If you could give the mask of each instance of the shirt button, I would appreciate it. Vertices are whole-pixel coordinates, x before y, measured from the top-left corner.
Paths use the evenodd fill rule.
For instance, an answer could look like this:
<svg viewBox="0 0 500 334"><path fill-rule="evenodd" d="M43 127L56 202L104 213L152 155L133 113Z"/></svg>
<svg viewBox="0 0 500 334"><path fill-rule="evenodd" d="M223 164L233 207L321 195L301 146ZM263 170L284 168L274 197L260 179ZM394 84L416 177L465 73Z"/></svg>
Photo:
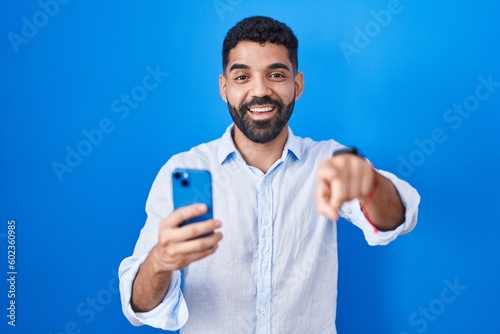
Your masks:
<svg viewBox="0 0 500 334"><path fill-rule="evenodd" d="M263 220L264 225L267 225L268 224L268 220L266 219Z"/></svg>
<svg viewBox="0 0 500 334"><path fill-rule="evenodd" d="M262 314L266 313L265 312L265 309L264 308L260 308L259 312Z"/></svg>
<svg viewBox="0 0 500 334"><path fill-rule="evenodd" d="M268 268L267 264L262 264L261 268L262 266L262 270L263 268L264 270Z"/></svg>

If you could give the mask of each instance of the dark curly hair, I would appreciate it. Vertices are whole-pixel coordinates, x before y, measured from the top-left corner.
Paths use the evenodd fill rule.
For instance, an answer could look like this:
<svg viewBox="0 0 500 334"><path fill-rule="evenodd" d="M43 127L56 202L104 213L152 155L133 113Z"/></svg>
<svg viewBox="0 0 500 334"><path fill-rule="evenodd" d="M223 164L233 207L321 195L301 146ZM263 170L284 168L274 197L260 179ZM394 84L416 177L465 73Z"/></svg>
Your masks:
<svg viewBox="0 0 500 334"><path fill-rule="evenodd" d="M297 55L298 41L292 30L288 26L281 22L265 16L254 16L243 19L232 28L228 32L224 40L222 53L223 71L225 71L229 61L229 53L240 41L250 41L260 43L269 42L287 47L289 59L293 66L294 71L297 72L298 68L298 59Z"/></svg>

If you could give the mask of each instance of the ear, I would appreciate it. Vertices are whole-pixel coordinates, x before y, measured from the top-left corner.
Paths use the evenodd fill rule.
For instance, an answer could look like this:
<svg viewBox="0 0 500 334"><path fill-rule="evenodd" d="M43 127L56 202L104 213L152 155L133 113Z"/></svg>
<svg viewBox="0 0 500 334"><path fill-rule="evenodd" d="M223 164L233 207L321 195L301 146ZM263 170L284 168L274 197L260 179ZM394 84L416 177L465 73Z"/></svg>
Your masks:
<svg viewBox="0 0 500 334"><path fill-rule="evenodd" d="M294 79L295 83L295 89L296 91L295 96L295 100L298 100L302 94L304 86L304 77L303 72L297 72L295 75Z"/></svg>
<svg viewBox="0 0 500 334"><path fill-rule="evenodd" d="M227 79L224 74L220 74L219 79L219 92L223 100L227 103L227 96L226 89Z"/></svg>

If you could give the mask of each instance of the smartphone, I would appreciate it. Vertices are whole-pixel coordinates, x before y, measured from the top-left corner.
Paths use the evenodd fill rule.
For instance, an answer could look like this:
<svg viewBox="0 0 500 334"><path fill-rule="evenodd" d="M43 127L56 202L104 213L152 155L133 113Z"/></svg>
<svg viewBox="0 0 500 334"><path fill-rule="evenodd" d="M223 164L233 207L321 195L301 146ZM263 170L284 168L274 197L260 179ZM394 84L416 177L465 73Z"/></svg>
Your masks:
<svg viewBox="0 0 500 334"><path fill-rule="evenodd" d="M184 226L184 225L208 220L213 218L212 207L212 188L211 175L208 170L180 169L175 169L172 173L172 185L174 209L193 204L200 203L206 204L208 208L207 212L201 216L190 219L182 223L180 226Z"/></svg>

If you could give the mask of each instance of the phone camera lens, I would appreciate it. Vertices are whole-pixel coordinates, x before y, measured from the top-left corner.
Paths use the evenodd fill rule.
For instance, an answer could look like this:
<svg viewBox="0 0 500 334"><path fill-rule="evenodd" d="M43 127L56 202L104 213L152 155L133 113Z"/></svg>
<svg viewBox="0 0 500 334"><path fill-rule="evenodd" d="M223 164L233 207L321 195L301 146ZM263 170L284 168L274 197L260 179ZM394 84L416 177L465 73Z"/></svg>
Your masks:
<svg viewBox="0 0 500 334"><path fill-rule="evenodd" d="M187 179L183 179L181 182L181 185L184 186L188 186L189 185L189 181Z"/></svg>
<svg viewBox="0 0 500 334"><path fill-rule="evenodd" d="M180 179L181 177L181 173L179 172L175 172L174 175L175 180L176 179Z"/></svg>

